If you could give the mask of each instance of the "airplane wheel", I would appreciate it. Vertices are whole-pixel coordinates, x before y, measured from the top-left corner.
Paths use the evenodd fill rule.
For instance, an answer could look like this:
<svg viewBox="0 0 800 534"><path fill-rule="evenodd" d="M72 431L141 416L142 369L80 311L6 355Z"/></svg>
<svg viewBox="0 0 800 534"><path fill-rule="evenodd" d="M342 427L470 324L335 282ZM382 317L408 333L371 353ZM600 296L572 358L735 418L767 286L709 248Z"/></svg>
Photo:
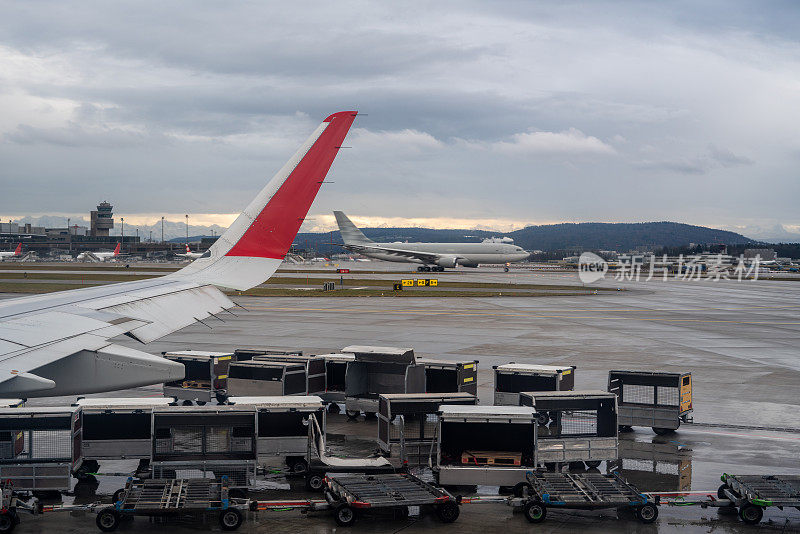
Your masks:
<svg viewBox="0 0 800 534"><path fill-rule="evenodd" d="M418 266L417 269L418 272L423 272L424 270L425 269L421 266Z"/></svg>

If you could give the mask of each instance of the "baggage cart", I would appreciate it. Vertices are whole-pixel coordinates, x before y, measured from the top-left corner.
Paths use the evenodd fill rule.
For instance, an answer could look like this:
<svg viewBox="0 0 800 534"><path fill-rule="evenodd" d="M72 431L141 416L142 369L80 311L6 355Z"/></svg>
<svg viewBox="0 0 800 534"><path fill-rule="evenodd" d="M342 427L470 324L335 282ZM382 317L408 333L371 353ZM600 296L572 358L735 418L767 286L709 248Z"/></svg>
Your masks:
<svg viewBox="0 0 800 534"><path fill-rule="evenodd" d="M378 410L378 395L388 393L425 393L425 368L416 363L413 349L403 348L359 346L351 346L343 349L343 352L354 354L354 360L348 363L346 371L346 387L345 406L348 417L355 418L362 412L368 416L374 416Z"/></svg>
<svg viewBox="0 0 800 534"><path fill-rule="evenodd" d="M321 396L325 401L329 403L328 408L331 413L339 413L340 410L339 403L344 403L346 394L346 371L348 363L354 361L354 354L334 353L336 354L330 354L320 355L325 359L326 367L326 390Z"/></svg>
<svg viewBox="0 0 800 534"><path fill-rule="evenodd" d="M10 481L15 491L22 491L38 493L70 490L72 473L80 470L83 461L82 452L82 413L80 407L21 407L21 408L0 408L0 479Z"/></svg>
<svg viewBox="0 0 800 534"><path fill-rule="evenodd" d="M536 410L538 427L536 451L538 461L545 463L585 463L587 467L597 468L603 460L615 460L618 456L618 438L616 396L612 393L604 391L550 391L546 392L520 392L520 405L532 407Z"/></svg>
<svg viewBox="0 0 800 534"><path fill-rule="evenodd" d="M231 531L238 529L249 506L249 501L231 498L227 478L218 480L202 479L158 479L137 481L129 478L124 488L115 494L116 502L111 506L106 506L100 509L96 518L96 524L102 532L111 532L116 530L124 518L132 519L136 516L155 517L159 518L215 514L222 530Z"/></svg>
<svg viewBox="0 0 800 534"><path fill-rule="evenodd" d="M519 392L544 391L568 391L574 389L574 378L576 366L557 366L509 363L503 365L493 366L494 372L494 405L519 406Z"/></svg>
<svg viewBox="0 0 800 534"><path fill-rule="evenodd" d="M183 379L165 383L163 389L164 397L171 397L185 405L189 405L195 402L200 405L215 401L222 404L227 397L227 389L228 369L234 353L199 351L188 350L186 351L175 351L162 353L165 358L183 364L185 368L185 375Z"/></svg>
<svg viewBox="0 0 800 534"><path fill-rule="evenodd" d="M155 397L141 398L80 398L74 405L82 408L83 418L82 447L83 463L80 470L76 475L79 479L87 477L99 470L99 461L130 459L149 460L151 453L151 430L152 408L156 406L167 406L172 399Z"/></svg>
<svg viewBox="0 0 800 534"><path fill-rule="evenodd" d="M442 485L474 486L481 485L513 487L515 492L519 492L526 479L525 474L537 466L536 451L537 431L536 414L533 408L516 406L471 406L441 405L439 412L439 419L437 427L437 443L433 465L433 471L438 483ZM483 457L490 452L498 455L519 454L519 464L489 465L478 460L478 453Z"/></svg>
<svg viewBox="0 0 800 534"><path fill-rule="evenodd" d="M692 411L692 382L691 373L684 373L611 370L608 379L608 391L615 393L618 398L618 424L623 431L635 426L651 427L656 434L663 435L668 434L679 428L681 422L691 422L690 415Z"/></svg>
<svg viewBox="0 0 800 534"><path fill-rule="evenodd" d="M459 506L454 497L445 490L431 485L410 474L372 474L343 473L326 475L325 497L333 510L335 520L339 526L350 526L354 524L359 514L369 510L381 510L392 511L401 516L407 516L409 506L418 506L422 509L432 509L443 523L451 523L456 521L459 515Z"/></svg>
<svg viewBox="0 0 800 534"><path fill-rule="evenodd" d="M762 520L764 510L768 507L794 507L800 510L800 475L735 475L723 474L721 478L723 483L718 490L718 498L728 498L733 505L737 507L739 518L747 524L757 524Z"/></svg>
<svg viewBox="0 0 800 534"><path fill-rule="evenodd" d="M320 356L308 355L285 355L263 354L263 355L253 355L253 361L285 362L303 365L306 379L304 395L320 395L325 392L326 384L326 364L324 358Z"/></svg>
<svg viewBox="0 0 800 534"><path fill-rule="evenodd" d="M242 362L235 362L230 365L228 383L228 396L272 396L305 395L306 387L306 374L304 365L296 363L260 361L251 360Z"/></svg>
<svg viewBox="0 0 800 534"><path fill-rule="evenodd" d="M452 361L448 360L419 357L415 360L425 368L426 380L426 393L442 393L463 392L477 396L477 378L478 360L468 360Z"/></svg>
<svg viewBox="0 0 800 534"><path fill-rule="evenodd" d="M378 427L378 435L377 442L382 452L402 465L413 466L428 465L431 454L435 451L438 414L441 405L477 405L478 401L476 396L464 392L458 393L383 394L379 396Z"/></svg>
<svg viewBox="0 0 800 534"><path fill-rule="evenodd" d="M257 439L257 455L260 460L271 457L283 457L292 473L305 474L308 470L307 454L309 447L311 419L315 419L325 433L326 413L321 397L313 396L278 396L276 397L231 397L228 402L235 406L245 405L254 407L256 411Z"/></svg>
<svg viewBox="0 0 800 534"><path fill-rule="evenodd" d="M608 509L631 509L642 523L652 523L658 518L658 509L648 496L616 474L583 473L579 474L533 471L526 474L529 485L527 498L523 506L523 511L527 520L533 523L539 523L545 520L549 508L558 509L593 510Z"/></svg>
<svg viewBox="0 0 800 534"><path fill-rule="evenodd" d="M247 405L226 406L171 406L154 408L152 414L152 451L150 461L153 478L165 479L176 478L204 478L209 477L217 479L227 475L229 487L243 490L253 486L257 467L256 422L256 409Z"/></svg>
<svg viewBox="0 0 800 534"><path fill-rule="evenodd" d="M692 475L692 453L676 443L671 441L664 443L636 441L622 438L619 442L619 459L607 461L607 473L617 472L626 480L637 486L644 487L653 492L686 492L691 489Z"/></svg>

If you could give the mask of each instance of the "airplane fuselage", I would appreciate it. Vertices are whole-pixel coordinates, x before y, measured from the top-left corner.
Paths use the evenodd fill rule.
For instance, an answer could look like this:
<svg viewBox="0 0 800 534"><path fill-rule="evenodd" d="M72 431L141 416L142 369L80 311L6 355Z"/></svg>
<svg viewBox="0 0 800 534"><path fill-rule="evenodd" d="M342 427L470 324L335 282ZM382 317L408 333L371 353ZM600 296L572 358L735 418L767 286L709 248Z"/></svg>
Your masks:
<svg viewBox="0 0 800 534"><path fill-rule="evenodd" d="M505 243L482 243L370 243L369 247L374 250L384 248L445 256L453 256L458 258L460 264L503 264L521 261L529 257L529 253L517 246ZM363 255L369 257L386 261L424 264L429 263L416 258L395 254L391 252L378 252L358 250Z"/></svg>

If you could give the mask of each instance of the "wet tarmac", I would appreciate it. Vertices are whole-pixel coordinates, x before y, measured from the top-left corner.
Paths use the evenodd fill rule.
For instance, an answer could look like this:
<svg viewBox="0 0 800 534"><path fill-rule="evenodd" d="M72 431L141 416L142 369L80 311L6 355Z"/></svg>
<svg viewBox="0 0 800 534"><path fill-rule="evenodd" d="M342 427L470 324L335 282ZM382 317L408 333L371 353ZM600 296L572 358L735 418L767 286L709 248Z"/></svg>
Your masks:
<svg viewBox="0 0 800 534"><path fill-rule="evenodd" d="M177 349L230 350L236 347L296 348L311 352L333 352L351 344L411 346L421 355L447 359L478 358L480 403L492 404L492 365L509 362L577 365L576 389L605 389L609 369L643 369L693 372L695 424L683 425L674 436L658 436L644 427L620 435L621 461L599 467L599 471L618 470L644 491L716 491L721 473L800 473L800 316L800 283L772 281L663 281L637 282L608 280L601 285L626 290L577 297L404 299L366 298L235 298L246 310L234 311L239 317L186 328L147 346L151 353ZM498 532L574 532L779 532L800 531L800 511L767 508L764 522L756 527L744 525L728 511L713 508L661 506L658 522L644 526L631 517L617 518L616 513L550 513L546 522L534 527L506 506L496 503L463 505L458 522L445 526L429 515L401 520L378 516L361 518L351 532ZM285 511L251 514L242 532L331 532L338 529L328 514ZM367 454L374 446L374 423L331 417L328 428L338 453ZM23 516L18 532L96 532L93 514L76 517L56 512L40 517ZM447 275L449 280L510 281L547 284L578 283L574 273L503 272L496 269ZM183 532L220 529L214 517L207 523L152 524L141 518L122 526L120 532ZM277 499L308 497L300 480L279 480L258 498ZM105 498L122 484L124 477L100 477L96 492L75 497L83 502ZM103 472L127 472L130 462L110 462L101 466ZM158 387L123 392L130 395L159 395ZM497 488L479 488L480 493L497 493ZM142 348L131 340L121 340L125 344Z"/></svg>

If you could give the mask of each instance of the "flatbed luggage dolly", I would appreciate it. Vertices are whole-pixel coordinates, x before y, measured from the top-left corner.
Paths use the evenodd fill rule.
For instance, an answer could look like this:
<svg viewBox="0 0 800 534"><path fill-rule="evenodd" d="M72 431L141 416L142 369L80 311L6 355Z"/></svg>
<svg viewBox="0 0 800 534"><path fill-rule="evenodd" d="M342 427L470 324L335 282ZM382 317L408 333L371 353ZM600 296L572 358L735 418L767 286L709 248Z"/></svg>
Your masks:
<svg viewBox="0 0 800 534"><path fill-rule="evenodd" d="M734 475L724 474L720 477L723 483L718 489L717 496L721 499L729 499L732 505L738 508L738 514L741 520L748 524L758 524L763 517L763 510L768 507L775 506L781 509L785 507L794 507L800 510L800 475Z"/></svg>
<svg viewBox="0 0 800 534"><path fill-rule="evenodd" d="M538 471L531 471L525 474L530 487L528 496L522 507L527 520L532 523L539 523L545 520L548 508L593 510L606 509L632 509L641 523L652 523L658 518L658 508L647 496L615 474L585 473L581 474L553 473Z"/></svg>
<svg viewBox="0 0 800 534"><path fill-rule="evenodd" d="M247 499L229 499L227 476L219 480L205 479L156 479L139 481L129 477L125 487L114 494L115 504L100 509L96 518L96 524L101 531L110 532L115 531L123 519L131 519L135 516L162 517L192 516L211 513L217 515L222 530L231 531L238 529L243 520L243 511L249 509L250 503Z"/></svg>
<svg viewBox="0 0 800 534"><path fill-rule="evenodd" d="M434 510L441 522L450 523L456 521L459 515L459 505L455 497L445 490L431 485L410 474L375 474L340 473L326 475L325 499L333 510L336 523L341 526L350 526L355 523L359 512L378 509L391 510L399 517L408 516L408 506L417 506Z"/></svg>

